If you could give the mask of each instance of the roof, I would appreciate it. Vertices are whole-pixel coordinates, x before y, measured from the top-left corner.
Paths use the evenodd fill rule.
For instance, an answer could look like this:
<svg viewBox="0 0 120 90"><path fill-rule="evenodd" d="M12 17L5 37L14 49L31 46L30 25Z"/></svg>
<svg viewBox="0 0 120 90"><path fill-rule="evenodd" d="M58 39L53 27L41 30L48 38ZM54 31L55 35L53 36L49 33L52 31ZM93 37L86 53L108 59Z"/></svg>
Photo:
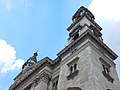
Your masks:
<svg viewBox="0 0 120 90"><path fill-rule="evenodd" d="M52 70L54 66L55 68L57 63L58 64L60 62L59 58L54 61L48 57L46 57L42 59L36 63L27 68L26 69L26 70L21 71L14 79L14 83L11 85L10 90L17 87L20 83L21 85L21 81L22 82L28 78L30 75L31 77L31 73L32 74L39 68L43 66L46 67L44 66L49 66ZM24 75L27 71L28 73L25 77Z"/></svg>

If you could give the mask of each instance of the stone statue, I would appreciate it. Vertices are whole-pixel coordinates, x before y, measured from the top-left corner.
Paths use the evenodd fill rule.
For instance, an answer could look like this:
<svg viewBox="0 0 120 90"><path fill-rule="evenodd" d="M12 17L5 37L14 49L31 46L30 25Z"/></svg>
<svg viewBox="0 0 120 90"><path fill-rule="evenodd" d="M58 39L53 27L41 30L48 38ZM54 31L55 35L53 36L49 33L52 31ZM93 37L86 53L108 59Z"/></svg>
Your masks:
<svg viewBox="0 0 120 90"><path fill-rule="evenodd" d="M24 64L22 67L22 69L24 69L36 63L37 63L37 58L38 54L36 53L39 51L36 51L33 55L33 56L28 59Z"/></svg>

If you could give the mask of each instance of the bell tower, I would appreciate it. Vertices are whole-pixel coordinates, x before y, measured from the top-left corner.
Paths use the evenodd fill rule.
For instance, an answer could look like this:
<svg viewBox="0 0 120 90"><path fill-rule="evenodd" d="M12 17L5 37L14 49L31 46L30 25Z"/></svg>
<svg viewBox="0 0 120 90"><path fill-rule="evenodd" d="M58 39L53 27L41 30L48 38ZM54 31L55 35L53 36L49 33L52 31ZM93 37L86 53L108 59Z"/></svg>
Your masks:
<svg viewBox="0 0 120 90"><path fill-rule="evenodd" d="M72 19L72 23L67 29L69 33L69 38L68 39L69 43L72 43L74 41L86 31L88 30L92 32L95 36L101 40L102 40L102 35L100 31L103 29L94 21L95 18L93 14L86 8L82 6L82 8L81 6L73 16Z"/></svg>
<svg viewBox="0 0 120 90"><path fill-rule="evenodd" d="M67 46L61 51L58 54L62 61L60 71L58 86L58 90L120 90L120 84L118 76L116 70L116 65L114 62L114 60L118 57L103 41L101 32L102 28L95 22L95 18L93 14L86 8L82 6L77 11L73 16L72 19L72 23L67 29L69 33L68 42L68 46Z"/></svg>
<svg viewBox="0 0 120 90"><path fill-rule="evenodd" d="M26 61L22 68L22 71L15 77L14 82L10 87L9 90L120 90L120 84L118 76L116 69L116 65L114 62L117 58L118 57L104 42L102 38L102 34L101 32L102 28L95 22L95 18L93 14L86 8L82 6L77 11L73 16L72 19L72 23L67 29L69 33L68 41L68 45L57 54L58 57L54 60L53 60L48 57L46 57L38 61L37 60L37 52L31 57Z"/></svg>

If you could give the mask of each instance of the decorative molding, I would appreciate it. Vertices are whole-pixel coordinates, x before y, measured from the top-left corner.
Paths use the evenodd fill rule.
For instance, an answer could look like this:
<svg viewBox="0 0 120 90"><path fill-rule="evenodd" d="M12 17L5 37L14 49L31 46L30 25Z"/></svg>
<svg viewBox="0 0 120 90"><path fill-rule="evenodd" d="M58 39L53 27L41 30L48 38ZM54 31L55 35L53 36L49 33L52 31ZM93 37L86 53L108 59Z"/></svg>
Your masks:
<svg viewBox="0 0 120 90"><path fill-rule="evenodd" d="M66 90L83 90L81 88L77 87L70 87Z"/></svg>
<svg viewBox="0 0 120 90"><path fill-rule="evenodd" d="M75 71L66 77L68 80L72 79L76 76L78 75L79 71L80 70L77 70Z"/></svg>
<svg viewBox="0 0 120 90"><path fill-rule="evenodd" d="M69 66L71 66L71 64L76 63L79 59L78 55L77 57L75 57L72 61L67 64Z"/></svg>
<svg viewBox="0 0 120 90"><path fill-rule="evenodd" d="M104 71L102 71L103 75L105 76L107 80L113 83L114 79L108 74Z"/></svg>
<svg viewBox="0 0 120 90"><path fill-rule="evenodd" d="M12 90L18 86L19 85L25 80L29 77L32 75L30 74L33 74L37 69L41 67L42 68L44 68L44 66L50 66L48 67L52 68L52 63L54 62L47 57L44 58L40 61L28 68L24 71L23 71L16 77L14 82L10 87L9 89ZM17 80L17 78L18 78L18 79Z"/></svg>
<svg viewBox="0 0 120 90"><path fill-rule="evenodd" d="M76 40L72 43L71 43L61 51L57 54L58 56L62 58L63 57L69 53L79 45L85 41L85 40L89 38L93 43L94 41L94 45L95 44L99 47L103 49L104 53L106 53L111 59L115 60L118 56L105 44L98 38L89 30L87 30L82 34L81 34L80 38L79 36L77 40Z"/></svg>
<svg viewBox="0 0 120 90"><path fill-rule="evenodd" d="M76 47L75 49L71 51L71 54L75 53L78 49Z"/></svg>
<svg viewBox="0 0 120 90"><path fill-rule="evenodd" d="M100 57L99 60L100 60L102 64L104 64L108 67L109 67L110 69L111 65L107 63L104 59Z"/></svg>
<svg viewBox="0 0 120 90"><path fill-rule="evenodd" d="M10 90L14 89L15 87L21 83L23 82L21 81L24 81L35 69L35 67L31 67L33 68L29 67L26 71L22 72L21 76L18 76L20 77L16 80L15 81L10 87Z"/></svg>
<svg viewBox="0 0 120 90"><path fill-rule="evenodd" d="M91 18L90 14L88 14L84 12L84 13L81 14L83 15L78 14L81 16L77 16L77 19L66 29L69 31L81 20L84 16L94 24L98 29L102 30L102 29L94 20L94 18ZM72 20L74 20L76 16L75 17L73 16L74 19Z"/></svg>
<svg viewBox="0 0 120 90"><path fill-rule="evenodd" d="M45 81L43 82L48 83L51 78L50 77L47 73L43 71L44 72L42 72L36 76L36 77L33 81L33 85L34 87L38 85L41 81Z"/></svg>
<svg viewBox="0 0 120 90"><path fill-rule="evenodd" d="M75 30L72 30L69 34L70 37L74 36L75 34L79 32L79 30L80 30L84 27L80 25L78 25L73 29Z"/></svg>
<svg viewBox="0 0 120 90"><path fill-rule="evenodd" d="M105 71L102 71L103 74L107 80L113 83L114 80L110 75L106 69L106 66L109 70L110 69L111 65L108 64L105 60L100 57L99 59L104 67L103 70ZM110 72L111 71L109 71L109 72Z"/></svg>

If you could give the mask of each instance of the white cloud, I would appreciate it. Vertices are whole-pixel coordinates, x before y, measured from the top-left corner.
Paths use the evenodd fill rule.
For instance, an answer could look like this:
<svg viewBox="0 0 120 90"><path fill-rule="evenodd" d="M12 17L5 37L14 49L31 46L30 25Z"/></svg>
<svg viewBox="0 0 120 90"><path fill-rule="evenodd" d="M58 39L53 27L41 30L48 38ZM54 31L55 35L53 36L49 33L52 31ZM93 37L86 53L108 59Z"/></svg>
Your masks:
<svg viewBox="0 0 120 90"><path fill-rule="evenodd" d="M22 59L16 59L16 53L15 48L10 45L4 40L1 40L0 38L0 73L8 73L6 72L11 71L17 68L20 69L24 63L24 60Z"/></svg>
<svg viewBox="0 0 120 90"><path fill-rule="evenodd" d="M119 13L120 4L119 6L120 0L93 0L91 4L89 5L89 9L92 10L95 15L101 19L102 18L103 19L114 20L118 20L119 19L120 21L120 11Z"/></svg>
<svg viewBox="0 0 120 90"><path fill-rule="evenodd" d="M120 22L120 10L119 12L120 4L119 6L120 0L93 0L89 6L90 11L92 11L92 12L95 16L96 20L98 23L99 24L100 24L103 29L102 34L103 32L103 38L105 43L109 46L110 46L111 49L117 53L120 58L120 35L119 36L120 32L120 28L119 30ZM119 78L120 76L120 59L119 57L116 61L117 67L117 71L119 74Z"/></svg>

